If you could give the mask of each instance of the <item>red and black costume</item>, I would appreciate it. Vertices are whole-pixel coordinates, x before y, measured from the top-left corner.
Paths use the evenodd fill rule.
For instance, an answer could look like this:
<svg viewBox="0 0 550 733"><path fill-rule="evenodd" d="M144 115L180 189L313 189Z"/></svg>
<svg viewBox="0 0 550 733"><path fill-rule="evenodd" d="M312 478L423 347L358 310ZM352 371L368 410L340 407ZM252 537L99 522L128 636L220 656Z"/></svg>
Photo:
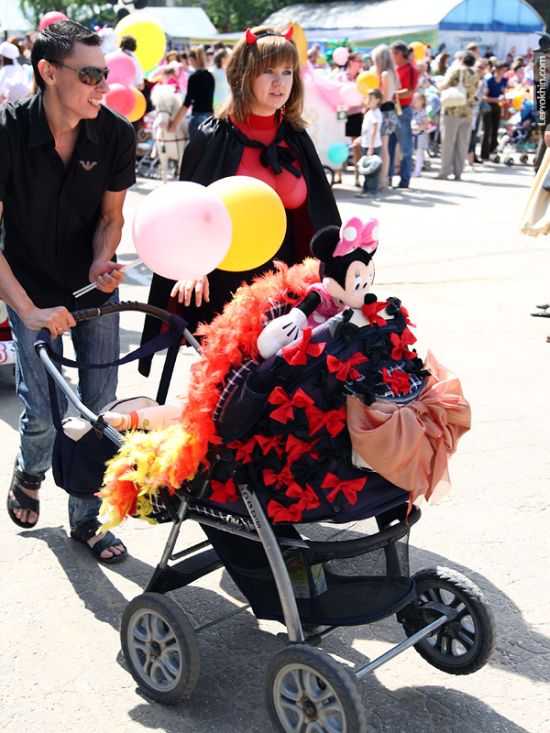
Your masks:
<svg viewBox="0 0 550 733"><path fill-rule="evenodd" d="M314 232L329 224L341 225L341 220L333 194L312 141L307 132L297 130L283 119L278 123L275 116L264 118L249 115L246 124L238 126L231 120L214 118L207 120L185 150L179 179L206 185L225 177L235 175L251 175L271 184L281 197L287 213L287 232L284 241L273 259L282 261L289 265L297 263L309 254L309 242ZM210 302L186 307L180 312L193 332L200 322L210 322L223 308L243 281L250 282L255 276L273 268L271 259L260 267L242 272L215 270L208 275L210 286ZM174 282L154 274L148 303L166 308L170 300L170 292ZM141 342L147 341L159 332L158 320L147 318ZM150 360L144 360L140 365L140 372L149 374ZM171 302L170 309L176 309L179 304Z"/></svg>

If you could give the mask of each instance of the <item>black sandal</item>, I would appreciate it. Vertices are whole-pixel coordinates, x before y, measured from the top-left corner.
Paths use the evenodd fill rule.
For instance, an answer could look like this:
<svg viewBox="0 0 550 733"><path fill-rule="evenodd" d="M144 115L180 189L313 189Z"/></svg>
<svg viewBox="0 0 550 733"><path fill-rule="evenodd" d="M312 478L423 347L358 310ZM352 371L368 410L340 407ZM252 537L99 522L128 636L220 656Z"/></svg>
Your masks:
<svg viewBox="0 0 550 733"><path fill-rule="evenodd" d="M87 540L96 535L97 529L102 525L95 519L90 522L71 530L70 535L72 539L85 545L91 552L97 561L106 564L115 564L127 558L127 549L121 540L116 537L109 531L102 535L98 541L92 546L88 544ZM101 557L101 552L115 546L120 546L124 550L121 554L106 558Z"/></svg>
<svg viewBox="0 0 550 733"><path fill-rule="evenodd" d="M38 521L32 523L23 521L18 518L15 513L16 510L25 510L34 512L39 516L40 504L38 499L33 498L25 493L22 489L32 490L36 490L40 488L42 479L23 472L18 466L15 466L10 487L8 492L7 503L7 510L10 518L17 526L27 529L35 527Z"/></svg>

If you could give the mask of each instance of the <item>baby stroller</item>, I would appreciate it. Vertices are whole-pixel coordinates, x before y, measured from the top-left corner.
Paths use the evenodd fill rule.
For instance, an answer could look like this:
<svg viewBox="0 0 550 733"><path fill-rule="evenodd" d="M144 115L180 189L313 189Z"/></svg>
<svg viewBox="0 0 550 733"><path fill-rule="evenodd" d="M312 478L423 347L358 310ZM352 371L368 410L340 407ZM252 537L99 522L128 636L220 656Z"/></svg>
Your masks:
<svg viewBox="0 0 550 733"><path fill-rule="evenodd" d="M266 673L265 692L266 706L277 729L284 732L333 733L365 733L367 726L356 682L411 646L432 665L451 674L469 674L484 666L494 649L495 635L493 615L479 588L457 572L443 568L427 569L409 577L408 540L410 529L421 517L420 510L414 507L408 512L408 493L374 474L372 488L353 517L321 517L315 522L271 524L266 513L263 486L246 484L233 454L216 445L209 454L211 469L187 483L173 496L165 490L153 497L151 519L174 523L161 558L143 594L129 602L121 621L121 642L126 662L139 687L151 698L168 704L190 696L198 680L200 664L197 634L250 607L257 618L281 620L287 627L288 643L272 660ZM365 624L395 614L405 631L406 639L376 659L349 672L316 646L339 627ZM187 585L224 565L250 603L221 618L194 628L182 608L163 594ZM135 303L122 303L74 313L77 322L125 310L146 312L168 323L172 342L161 381L162 402L182 334L188 344L201 349L186 328L185 322L159 309ZM119 433L82 405L54 365L48 332L41 332L35 347L49 375L97 432L118 447L123 442ZM207 499L211 475L221 463L234 478L239 494L224 507ZM199 522L208 539L176 552L176 544L185 520ZM125 363L144 354L141 349L124 358ZM167 345L156 341L149 353Z"/></svg>
<svg viewBox="0 0 550 733"><path fill-rule="evenodd" d="M503 131L499 138L499 143L493 161L497 163L502 161L509 166L514 165L516 155L521 164L529 164L529 155L534 156L537 148L537 135L533 102L529 99L524 99L519 110L510 116L503 124Z"/></svg>

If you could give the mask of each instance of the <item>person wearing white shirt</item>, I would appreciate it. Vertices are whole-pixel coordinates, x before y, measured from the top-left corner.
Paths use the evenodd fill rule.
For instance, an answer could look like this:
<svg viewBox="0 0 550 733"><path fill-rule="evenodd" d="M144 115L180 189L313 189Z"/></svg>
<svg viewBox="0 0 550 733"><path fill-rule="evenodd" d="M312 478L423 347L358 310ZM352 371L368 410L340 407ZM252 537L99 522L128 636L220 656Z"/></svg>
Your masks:
<svg viewBox="0 0 550 733"><path fill-rule="evenodd" d="M16 45L7 41L0 43L0 60L1 64L0 73L0 103L7 101L11 102L15 102L30 96L31 92L31 85L25 70L18 62L19 55L19 50Z"/></svg>
<svg viewBox="0 0 550 733"><path fill-rule="evenodd" d="M361 131L361 146L363 155L373 156L374 155L380 156L382 149L381 127L383 119L380 107L382 100L382 94L380 89L373 89L368 92L367 111L364 116ZM365 176L363 184L362 192L356 195L358 198L365 198L375 195L378 190L380 172L371 176Z"/></svg>
<svg viewBox="0 0 550 733"><path fill-rule="evenodd" d="M144 73L140 62L135 54L137 47L136 39L132 36L128 35L121 38L120 47L123 52L131 58L135 66L136 74L134 81L134 85L138 90L142 90L144 87Z"/></svg>

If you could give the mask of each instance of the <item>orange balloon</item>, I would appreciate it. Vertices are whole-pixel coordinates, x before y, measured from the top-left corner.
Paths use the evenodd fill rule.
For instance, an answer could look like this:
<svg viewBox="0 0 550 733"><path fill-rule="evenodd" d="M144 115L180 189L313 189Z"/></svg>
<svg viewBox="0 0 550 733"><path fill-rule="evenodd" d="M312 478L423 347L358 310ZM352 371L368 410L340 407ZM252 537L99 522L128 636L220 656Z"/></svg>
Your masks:
<svg viewBox="0 0 550 733"><path fill-rule="evenodd" d="M131 112L127 115L127 119L131 122L136 122L141 119L144 115L146 111L146 101L144 96L141 91L135 88L130 89L134 95L134 106Z"/></svg>
<svg viewBox="0 0 550 733"><path fill-rule="evenodd" d="M356 85L358 90L363 96L367 95L369 90L375 89L379 87L379 78L377 73L373 70L362 71L357 77L356 80Z"/></svg>

